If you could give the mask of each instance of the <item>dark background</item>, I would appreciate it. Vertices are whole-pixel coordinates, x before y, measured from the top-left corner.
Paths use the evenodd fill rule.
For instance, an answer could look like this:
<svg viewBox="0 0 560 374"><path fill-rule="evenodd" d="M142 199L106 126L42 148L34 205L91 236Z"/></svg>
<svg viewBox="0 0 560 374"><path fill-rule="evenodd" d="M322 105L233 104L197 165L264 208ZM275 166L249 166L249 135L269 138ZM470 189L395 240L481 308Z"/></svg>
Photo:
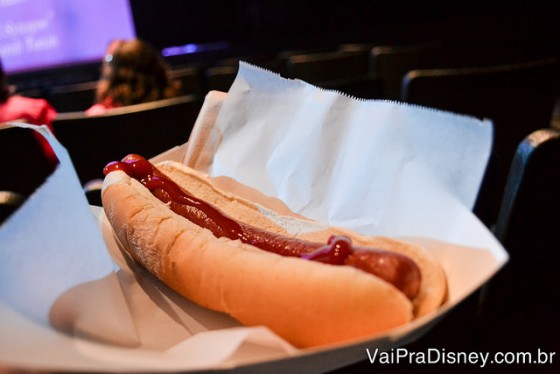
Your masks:
<svg viewBox="0 0 560 374"><path fill-rule="evenodd" d="M209 67L221 59L239 56L260 55L299 51L333 50L341 44L360 43L375 45L405 45L434 42L459 46L489 46L493 48L504 48L536 51L535 56L560 57L560 2L548 1L500 1L473 0L469 1L363 0L345 1L327 0L317 1L241 0L188 1L184 0L130 0L137 36L146 40L159 49L192 43L210 47L207 51L167 57L169 63L173 68L198 63ZM75 66L70 66L9 76L7 81L21 91L95 80L99 74L99 62Z"/></svg>
<svg viewBox="0 0 560 374"><path fill-rule="evenodd" d="M437 41L463 43L479 43L500 42L525 44L536 43L547 45L559 43L559 7L555 1L453 1L375 0L337 1L333 0L292 2L275 0L264 1L254 0L215 0L211 2L172 0L147 1L143 0L130 0L138 36L150 41L159 48L188 43L201 43L227 40L239 48L259 50L273 50L328 47L336 44L352 42L365 42L391 44L402 44L429 41Z"/></svg>

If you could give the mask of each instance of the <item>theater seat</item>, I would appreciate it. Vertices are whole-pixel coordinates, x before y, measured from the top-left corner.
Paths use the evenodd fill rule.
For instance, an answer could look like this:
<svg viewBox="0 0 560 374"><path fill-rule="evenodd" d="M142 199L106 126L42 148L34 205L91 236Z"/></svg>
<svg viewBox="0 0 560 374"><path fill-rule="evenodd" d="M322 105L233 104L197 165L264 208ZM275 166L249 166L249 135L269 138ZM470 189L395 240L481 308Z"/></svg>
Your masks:
<svg viewBox="0 0 560 374"><path fill-rule="evenodd" d="M218 66L210 67L206 69L205 74L206 90L208 91L215 90L224 92L228 92L236 77L237 76L238 68L237 66L232 66L224 65L222 66Z"/></svg>
<svg viewBox="0 0 560 374"><path fill-rule="evenodd" d="M140 154L148 158L156 155L174 146L182 144L187 141L202 104L202 99L195 96L182 96L180 97L114 109L102 115L94 116L87 116L82 112L78 112L59 114L52 124L55 135L68 151L71 157L80 180L83 185L95 179L103 178L102 169L110 161L118 160L130 153Z"/></svg>
<svg viewBox="0 0 560 374"><path fill-rule="evenodd" d="M175 82L179 87L180 95L194 95L202 97L205 94L203 86L203 69L195 64L190 66L180 67L173 68L169 74L171 80Z"/></svg>
<svg viewBox="0 0 560 374"><path fill-rule="evenodd" d="M27 197L34 193L36 189L40 187L54 170L54 165L49 161L44 152L34 130L16 127L12 127L0 123L0 166L2 171L0 174L0 224L24 202Z"/></svg>
<svg viewBox="0 0 560 374"><path fill-rule="evenodd" d="M48 91L47 99L58 112L64 112L83 111L87 109L95 103L97 86L99 82L95 81L62 85L52 87Z"/></svg>
<svg viewBox="0 0 560 374"><path fill-rule="evenodd" d="M435 108L492 120L494 127L494 141L491 160L474 210L478 217L490 228L495 223L497 213L510 164L517 146L522 139L533 131L550 126L555 99L559 89L559 62L555 58L514 64L474 68L414 70L407 73L403 80L401 100L408 103Z"/></svg>
<svg viewBox="0 0 560 374"><path fill-rule="evenodd" d="M381 81L376 77L369 74L368 57L362 53L347 51L333 51L329 52L320 52L300 54L293 55L287 58L286 67L286 76L290 78L297 78L322 88L331 89L339 91L349 95L365 99L374 99L381 98Z"/></svg>
<svg viewBox="0 0 560 374"><path fill-rule="evenodd" d="M560 350L560 340L557 335L560 330L560 294L557 287L558 281L557 275L560 264L560 231L557 226L560 221L560 131L553 129L541 129L532 133L519 144L510 170L498 219L494 233L509 253L511 259L502 270L489 284L485 289L482 307L483 340L496 349L533 350L537 348L551 352Z"/></svg>

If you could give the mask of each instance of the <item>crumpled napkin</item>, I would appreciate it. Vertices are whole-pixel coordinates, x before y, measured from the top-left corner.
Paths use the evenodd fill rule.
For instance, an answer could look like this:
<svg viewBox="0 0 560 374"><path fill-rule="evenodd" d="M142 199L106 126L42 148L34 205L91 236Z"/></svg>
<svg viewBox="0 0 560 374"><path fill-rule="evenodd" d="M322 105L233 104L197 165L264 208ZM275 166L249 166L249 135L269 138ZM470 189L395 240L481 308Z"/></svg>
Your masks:
<svg viewBox="0 0 560 374"><path fill-rule="evenodd" d="M238 75L228 94L212 92L206 97L214 115L191 136L185 161L187 165L216 176L228 176L282 200L295 212L324 223L347 227L371 235L419 235L448 240L445 231L458 223L453 220L458 209L471 209L475 201L491 150L492 126L491 121L389 101L355 99L336 92L319 89L302 81L285 79L273 73L241 62Z"/></svg>

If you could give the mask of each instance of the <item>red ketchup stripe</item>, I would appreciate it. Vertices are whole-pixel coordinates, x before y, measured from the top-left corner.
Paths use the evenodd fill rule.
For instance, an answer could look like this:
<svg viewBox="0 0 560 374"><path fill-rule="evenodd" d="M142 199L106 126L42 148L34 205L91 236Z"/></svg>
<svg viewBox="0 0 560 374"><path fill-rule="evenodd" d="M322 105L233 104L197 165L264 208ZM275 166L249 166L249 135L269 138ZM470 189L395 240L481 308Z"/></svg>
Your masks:
<svg viewBox="0 0 560 374"><path fill-rule="evenodd" d="M419 291L421 279L421 273L415 262L406 256L393 252L371 248L357 247L352 245L351 239L345 236L331 236L327 243L312 242L288 237L274 233L240 222L230 217L219 209L187 192L166 176L147 160L141 156L135 155L129 155L122 160L109 163L104 169L105 175L113 171L120 170L139 181L154 194L156 198L168 204L173 211L196 224L209 230L217 237L226 237L233 240L238 240L264 250L284 256L295 257L335 265L349 265L379 277L392 284L406 295L409 299L413 299Z"/></svg>

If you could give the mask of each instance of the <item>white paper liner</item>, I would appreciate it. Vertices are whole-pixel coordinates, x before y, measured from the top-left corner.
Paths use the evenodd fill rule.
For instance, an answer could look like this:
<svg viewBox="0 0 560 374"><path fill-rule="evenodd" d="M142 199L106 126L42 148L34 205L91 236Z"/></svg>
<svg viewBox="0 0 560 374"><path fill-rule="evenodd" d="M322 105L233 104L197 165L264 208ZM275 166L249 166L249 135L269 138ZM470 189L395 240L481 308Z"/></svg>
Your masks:
<svg viewBox="0 0 560 374"><path fill-rule="evenodd" d="M241 63L238 75L223 103L215 105L220 111L214 126L205 125L204 148L212 150L203 155L203 161L186 158L186 164L215 176L220 175L230 176L269 195L280 198L295 212L324 223L346 227L368 234L432 236L443 232L440 226L432 226L434 221L443 220L450 227L456 226L453 220L457 204L449 204L451 197L470 210L474 204L491 149L492 124L488 121L441 111L376 100L358 100L330 91L319 89L304 82L284 79L272 73ZM211 93L212 103L221 97Z"/></svg>

